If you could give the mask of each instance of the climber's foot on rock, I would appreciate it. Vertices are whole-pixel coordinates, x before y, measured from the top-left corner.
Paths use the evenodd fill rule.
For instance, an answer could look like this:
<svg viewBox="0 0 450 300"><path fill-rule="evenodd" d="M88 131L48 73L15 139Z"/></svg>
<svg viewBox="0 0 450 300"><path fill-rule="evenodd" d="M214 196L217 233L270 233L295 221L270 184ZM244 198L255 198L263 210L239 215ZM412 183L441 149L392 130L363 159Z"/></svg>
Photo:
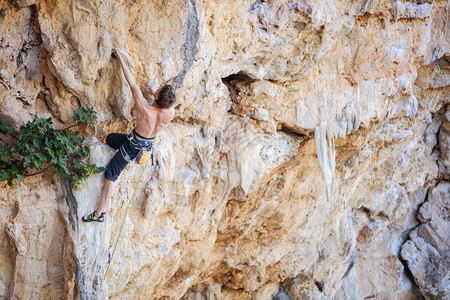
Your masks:
<svg viewBox="0 0 450 300"><path fill-rule="evenodd" d="M92 221L100 222L104 222L105 214L105 212L102 212L100 216L96 216L95 211L94 212L90 214L85 214L87 215L83 216L82 221L87 222L94 222Z"/></svg>

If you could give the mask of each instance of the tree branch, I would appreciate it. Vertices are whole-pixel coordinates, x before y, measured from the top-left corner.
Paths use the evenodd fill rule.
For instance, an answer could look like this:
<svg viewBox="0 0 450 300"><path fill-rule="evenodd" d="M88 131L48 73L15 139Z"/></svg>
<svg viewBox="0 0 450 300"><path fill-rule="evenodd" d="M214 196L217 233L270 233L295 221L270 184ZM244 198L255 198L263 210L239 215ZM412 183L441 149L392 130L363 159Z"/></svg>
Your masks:
<svg viewBox="0 0 450 300"><path fill-rule="evenodd" d="M76 126L78 126L82 123L77 123L75 124L70 126L66 128L57 130L53 130L56 132L67 130Z"/></svg>
<svg viewBox="0 0 450 300"><path fill-rule="evenodd" d="M55 164L53 163L52 163L40 171L36 173L28 174L24 173L21 175L26 176L34 176L42 173Z"/></svg>

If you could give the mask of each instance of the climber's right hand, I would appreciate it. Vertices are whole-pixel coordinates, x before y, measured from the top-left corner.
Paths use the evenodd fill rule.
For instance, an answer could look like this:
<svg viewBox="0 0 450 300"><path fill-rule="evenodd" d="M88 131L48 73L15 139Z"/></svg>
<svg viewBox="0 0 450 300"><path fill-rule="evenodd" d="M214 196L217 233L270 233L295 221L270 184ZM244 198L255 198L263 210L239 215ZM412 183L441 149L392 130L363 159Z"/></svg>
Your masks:
<svg viewBox="0 0 450 300"><path fill-rule="evenodd" d="M147 91L153 95L154 95L156 91L158 88L158 86L150 81L147 84Z"/></svg>
<svg viewBox="0 0 450 300"><path fill-rule="evenodd" d="M117 48L113 48L113 55L120 60L123 60L123 55L124 57L123 50Z"/></svg>

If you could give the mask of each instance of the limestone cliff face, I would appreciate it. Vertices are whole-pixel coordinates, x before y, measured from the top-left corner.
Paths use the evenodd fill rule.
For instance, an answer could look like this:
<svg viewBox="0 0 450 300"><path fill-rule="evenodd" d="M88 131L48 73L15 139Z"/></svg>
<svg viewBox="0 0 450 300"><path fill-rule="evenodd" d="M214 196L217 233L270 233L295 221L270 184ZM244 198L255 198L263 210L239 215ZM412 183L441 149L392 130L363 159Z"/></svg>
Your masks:
<svg viewBox="0 0 450 300"><path fill-rule="evenodd" d="M87 103L98 111L102 133L84 132L91 151L90 161L105 166L114 153L102 141L109 132L129 132L133 127L134 103L118 62L110 56L114 46L126 51L132 71L143 89L149 80L159 83L170 82L177 87L176 117L157 139L154 168L146 172L125 222L124 231L107 277L103 276L126 209L127 192L136 188L142 167L131 163L118 180L104 224L83 224L80 217L95 208L103 180L102 173L92 177L79 189L50 171L10 188L0 183L0 299L272 299L353 299L444 299L449 296L449 192L450 48L448 5L444 0L413 2L369 0L363 1L230 1L0 0L0 115L20 127L36 113L54 119L58 128L74 122L72 111Z"/></svg>

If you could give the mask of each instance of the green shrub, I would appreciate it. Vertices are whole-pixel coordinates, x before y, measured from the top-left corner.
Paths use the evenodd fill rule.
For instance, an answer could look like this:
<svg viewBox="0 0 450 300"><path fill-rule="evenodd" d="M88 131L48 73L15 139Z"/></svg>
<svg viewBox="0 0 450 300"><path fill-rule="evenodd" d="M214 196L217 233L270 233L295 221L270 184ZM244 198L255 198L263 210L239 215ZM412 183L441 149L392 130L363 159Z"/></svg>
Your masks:
<svg viewBox="0 0 450 300"><path fill-rule="evenodd" d="M13 142L8 143L2 140L0 143L0 181L7 181L9 186L13 186L14 178L23 183L23 176L31 176L39 174L53 166L63 178L69 177L73 179L78 186L81 179L87 179L88 176L105 169L94 164L87 164L82 161L89 157L89 148L82 145L83 139L78 136L80 132L71 130L74 126L84 123L98 129L97 125L97 117L93 108L87 107L80 107L74 114L78 123L62 130L56 130L52 128L53 123L51 118L42 118L35 116L33 120L20 128L17 132L10 123L3 119L0 120L0 130L8 140Z"/></svg>

